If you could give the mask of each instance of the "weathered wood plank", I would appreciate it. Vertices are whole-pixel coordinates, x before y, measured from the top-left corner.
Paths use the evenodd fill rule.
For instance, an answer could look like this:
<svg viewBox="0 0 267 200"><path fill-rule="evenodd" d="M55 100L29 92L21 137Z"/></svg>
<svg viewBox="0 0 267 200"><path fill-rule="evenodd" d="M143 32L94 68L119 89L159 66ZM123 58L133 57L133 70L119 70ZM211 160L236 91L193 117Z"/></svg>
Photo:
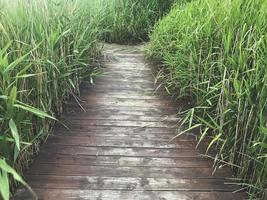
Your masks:
<svg viewBox="0 0 267 200"><path fill-rule="evenodd" d="M210 168L170 168L148 167L129 167L107 166L95 166L77 165L49 164L45 164L33 163L30 171L25 175L47 175L70 176L83 176L116 177L131 177L154 178L172 178L183 179L195 178L199 179L212 178L222 178L231 176L230 170L226 168L218 169L215 174L212 175L213 170Z"/></svg>
<svg viewBox="0 0 267 200"><path fill-rule="evenodd" d="M243 200L247 197L242 193L220 192L192 192L170 191L125 191L103 190L69 190L49 189L45 190L41 189L34 190L39 194L41 200L59 199L70 200L75 200L79 199L86 200L224 200L228 199L235 200ZM25 190L20 190L19 193L21 196L14 199L21 200L32 200L29 194L25 193Z"/></svg>
<svg viewBox="0 0 267 200"><path fill-rule="evenodd" d="M67 105L68 109L72 109L78 111L83 111L85 110L87 112L91 111L94 112L98 111L98 112L102 111L111 110L119 112L120 111L135 111L150 112L152 116L153 115L155 114L158 115L170 115L175 113L175 111L173 107L166 107L165 109L156 107L137 106L131 106L113 105L98 105L92 106L94 105L81 104L81 106L85 109L83 109L77 105L79 104L72 102L74 103L68 103Z"/></svg>
<svg viewBox="0 0 267 200"><path fill-rule="evenodd" d="M96 90L112 90L110 91L114 90L114 87L116 87L116 91L118 90L135 91L152 92L154 92L154 88L148 88L148 87L144 85L140 85L136 84L131 85L117 84L116 86L111 84L105 85L100 85L96 84L98 85L87 85L84 87L89 89Z"/></svg>
<svg viewBox="0 0 267 200"><path fill-rule="evenodd" d="M150 76L154 73L148 68L148 69L143 68L143 69L136 67L131 67L134 66L138 66L139 63L135 63L137 64L131 66L127 69L128 64L124 65L124 64L119 65L115 65L113 66L117 66L113 68L104 66L103 66L102 70L107 74L107 76L111 73L115 73L131 75L139 75L146 76Z"/></svg>
<svg viewBox="0 0 267 200"><path fill-rule="evenodd" d="M142 63L134 63L129 62L125 63L104 63L102 66L105 71L108 70L124 70L136 72L136 71L140 72L141 71L150 72L151 74L151 70L146 64Z"/></svg>
<svg viewBox="0 0 267 200"><path fill-rule="evenodd" d="M111 71L113 72L108 72L107 71L106 76L113 77L116 79L117 78L124 78L128 79L128 77L130 81L133 80L138 79L136 80L141 79L145 79L153 81L152 71L151 73L142 74L142 73L127 72ZM149 88L150 90L154 88ZM86 89L86 85L84 85L85 87ZM116 89L114 88L113 88L114 90ZM89 86L88 84L87 86Z"/></svg>
<svg viewBox="0 0 267 200"><path fill-rule="evenodd" d="M106 111L107 112L80 112L72 113L72 115L67 116L63 116L60 120L68 119L69 120L75 119L78 120L108 120L127 121L133 121L152 122L176 122L181 119L175 116L148 116L142 115L126 114L122 114L122 112L119 113Z"/></svg>
<svg viewBox="0 0 267 200"><path fill-rule="evenodd" d="M150 76L145 77L145 78L141 76L135 76L133 77L128 75L124 75L119 73L116 74L116 73L111 74L109 72L108 74L104 74L103 79L103 81L107 81L108 83L108 79L104 79L107 78L111 78L112 76L113 80L125 80L125 79L129 81L130 82L136 82L134 81L143 82L145 79L145 81L154 82L155 80L155 79L152 75ZM86 91L85 89L87 88L84 88L84 91Z"/></svg>
<svg viewBox="0 0 267 200"><path fill-rule="evenodd" d="M58 130L50 134L50 137L61 137L61 141L62 137L69 138L67 137L72 137L74 141L74 138L81 141L81 139L86 140L97 140L95 141L104 140L113 140L115 139L121 141L127 141L132 142L137 141L137 142L141 140L144 141L160 142L164 144L180 142L196 142L196 140L195 136L186 135L182 135L176 138L171 141L171 140L175 135L172 133L167 133L167 132L160 134L143 133L125 132L114 132L110 131L96 132L87 131L89 132L80 131L76 131Z"/></svg>
<svg viewBox="0 0 267 200"><path fill-rule="evenodd" d="M45 189L75 189L98 190L108 190L141 191L200 191L216 191L227 192L237 190L239 189L237 185L232 184L236 181L231 180L219 179L178 179L156 178L125 177L105 177L83 176L62 176L40 175L30 175L26 178L29 179L29 183L32 187L36 189L40 188Z"/></svg>
<svg viewBox="0 0 267 200"><path fill-rule="evenodd" d="M192 141L176 141L169 142L165 140L161 141L157 140L142 140L144 139L136 140L137 139L133 140L127 138L125 139L120 139L115 136L111 139L100 137L96 138L80 137L70 136L64 137L64 141L63 141L61 136L54 135L49 138L47 142L50 144L66 145L73 146L88 146L103 147L105 146L114 147L141 148L151 148L158 147L156 148L177 149L183 150L186 149L191 150L195 148L197 144L196 142Z"/></svg>
<svg viewBox="0 0 267 200"><path fill-rule="evenodd" d="M169 158L176 158L185 157L194 158L199 157L202 155L193 149L191 150L184 149L182 150L178 149L174 149L158 148L157 147L151 148L133 148L111 147L88 147L74 146L54 144L47 144L43 146L43 148L39 151L43 152L59 154L66 155L80 155L103 156L117 156L140 157L149 157L162 158L160 157Z"/></svg>
<svg viewBox="0 0 267 200"><path fill-rule="evenodd" d="M81 97L82 100L91 99L110 99L114 98L123 99L142 100L156 100L163 99L163 97L157 97L159 96L145 94L138 92L123 91L119 92L113 91L109 91L104 93L97 92L93 94L95 95L86 95L82 94Z"/></svg>
<svg viewBox="0 0 267 200"><path fill-rule="evenodd" d="M97 79L93 79L93 84L96 85L101 84L105 84L105 82L114 83L112 84L118 83L125 84L137 84L139 85L144 84L148 86L149 87L154 87L155 85L155 81L152 79L145 80L143 79L130 79L129 81L129 78L121 78L117 77L115 80L114 77L113 77L106 75L106 76L95 78Z"/></svg>
<svg viewBox="0 0 267 200"><path fill-rule="evenodd" d="M87 120L76 119L72 119L71 121L69 120L61 121L68 126L76 125L83 126L105 126L128 127L141 127L146 128L146 127L165 128L175 128L176 126L176 124L175 123L165 122L153 122L133 121L129 121L111 120L105 120L107 119L101 120L100 119L96 120L92 119L87 121Z"/></svg>
<svg viewBox="0 0 267 200"><path fill-rule="evenodd" d="M112 99L116 98L123 99L142 100L169 100L169 97L163 94L161 96L160 94L157 96L156 97L154 93L147 92L149 93L143 93L139 91L131 91L123 90L119 93L116 91L100 89L96 90L90 89L92 90L85 90L88 92L83 92L79 98L85 101L88 99L94 99L105 98ZM174 114L170 112L169 114Z"/></svg>
<svg viewBox="0 0 267 200"><path fill-rule="evenodd" d="M103 99L97 98L99 99L91 99L83 98L81 103L84 105L88 105L86 104L92 105L96 105L119 106L117 105L122 106L141 107L161 107L159 106L166 107L172 107L176 109L176 108L175 104L169 101L165 100L153 100L127 99L113 98Z"/></svg>
<svg viewBox="0 0 267 200"><path fill-rule="evenodd" d="M206 168L211 167L212 163L211 159L198 157L192 158L183 157L181 158L165 158L143 157L138 157L116 156L102 156L72 155L64 155L53 153L42 152L35 160L36 163L50 164L81 165L86 165L90 166L94 165L99 166L113 166L136 167L153 167L155 166L165 168L174 168L178 167L191 168L195 167L200 168Z"/></svg>
<svg viewBox="0 0 267 200"><path fill-rule="evenodd" d="M102 87L104 88L108 85L104 82L109 82L108 86L113 88L122 86L132 88L138 87L143 88L154 88L154 83L151 81L147 82L133 81L128 81L124 79L125 81L120 80L112 81L107 77L104 78L103 77L101 81L97 79L91 87L93 88L99 86L99 88Z"/></svg>
<svg viewBox="0 0 267 200"><path fill-rule="evenodd" d="M170 134L174 135L179 133L177 127L173 128L153 127L134 127L136 128L130 127L110 126L88 126L84 127L80 126L72 126L68 129L65 127L61 125L57 124L54 130L55 131L65 131L66 133L71 132L80 132L84 134L89 133L87 134L93 133L102 134L110 133L115 134L128 133L129 135L132 134L144 135L144 136L149 133L151 134L155 134L155 136L159 135ZM191 137L189 136L183 135L185 136L180 136L183 137Z"/></svg>

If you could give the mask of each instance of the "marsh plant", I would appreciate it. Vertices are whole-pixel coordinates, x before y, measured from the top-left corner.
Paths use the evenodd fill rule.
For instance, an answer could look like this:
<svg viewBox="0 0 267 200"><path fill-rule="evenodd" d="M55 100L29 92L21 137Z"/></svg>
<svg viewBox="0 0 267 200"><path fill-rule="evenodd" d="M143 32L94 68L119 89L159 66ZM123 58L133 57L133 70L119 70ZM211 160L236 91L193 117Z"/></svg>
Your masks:
<svg viewBox="0 0 267 200"><path fill-rule="evenodd" d="M149 56L162 59L163 64L161 76L165 79L165 86L170 93L175 94L179 97L184 96L192 98L194 105L191 109L186 111L185 121L189 129L200 127L199 142L205 139L210 139L207 151L214 147L217 151L215 158L218 167L226 163L233 167L236 177L243 181L242 185L249 193L251 199L267 199L267 193L267 104L267 34L267 0L223 0L219 1L213 0L197 0L187 4L180 4L171 10L170 14L160 21L151 36L151 41L148 48Z"/></svg>
<svg viewBox="0 0 267 200"><path fill-rule="evenodd" d="M21 172L22 166L27 166L32 154L38 150L39 144L47 135L54 121L57 114L61 113L63 100L73 93L78 92L77 88L82 77L90 75L93 69L90 65L98 53L97 41L97 31L93 26L92 19L88 18L86 12L79 6L78 1L21 0L9 2L9 1L1 0L0 9L0 124L0 180L1 184L0 191L3 199L9 199L9 184L11 175L17 181L26 184L13 168Z"/></svg>
<svg viewBox="0 0 267 200"><path fill-rule="evenodd" d="M116 0L98 0L96 4L98 9L94 9L99 13L103 13L100 16L99 30L100 28L102 31L101 39L107 42L124 43L134 43L147 41L149 37L148 36L152 30L156 21L160 18L167 12L168 12L172 5L175 0Z"/></svg>

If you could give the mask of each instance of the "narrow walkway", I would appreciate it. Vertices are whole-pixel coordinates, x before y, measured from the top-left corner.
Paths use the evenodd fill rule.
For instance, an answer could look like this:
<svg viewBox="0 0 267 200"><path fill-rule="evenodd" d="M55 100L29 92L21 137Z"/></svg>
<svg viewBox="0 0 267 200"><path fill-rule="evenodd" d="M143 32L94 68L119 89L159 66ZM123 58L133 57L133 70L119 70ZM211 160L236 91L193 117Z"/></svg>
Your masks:
<svg viewBox="0 0 267 200"><path fill-rule="evenodd" d="M137 47L133 47L113 45L108 45L104 53L104 69L108 76L97 78L95 86L82 85L82 94L81 98L84 111L74 101L69 103L68 108L62 119L70 130L58 125L54 128L53 133L41 150L40 154L36 157L33 164L26 174L26 179L38 195L39 199L54 200L84 199L89 200L229 200L243 199L243 193L231 193L238 187L224 183L233 182L225 179L231 177L230 168L222 168L212 175L212 161L201 157L195 149L196 142L193 136L182 136L169 143L170 139L175 135L176 115L177 107L167 97L154 95L154 81L150 67L145 64L143 52ZM19 189L14 199L31 199L24 189Z"/></svg>

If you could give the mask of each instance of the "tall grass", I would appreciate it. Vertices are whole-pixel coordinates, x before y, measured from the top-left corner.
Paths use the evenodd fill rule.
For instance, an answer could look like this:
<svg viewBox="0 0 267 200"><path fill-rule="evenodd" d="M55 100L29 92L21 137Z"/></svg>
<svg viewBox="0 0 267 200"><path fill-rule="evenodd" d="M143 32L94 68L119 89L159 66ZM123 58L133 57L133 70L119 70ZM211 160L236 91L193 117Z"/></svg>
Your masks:
<svg viewBox="0 0 267 200"><path fill-rule="evenodd" d="M99 15L101 21L99 24L99 29L103 31L101 39L107 42L124 43L135 43L149 40L148 39L148 36L157 20L161 17L170 9L172 5L175 0L141 0L143 1L135 0L96 0L96 11L102 15Z"/></svg>
<svg viewBox="0 0 267 200"><path fill-rule="evenodd" d="M251 199L257 198L262 199L267 199L267 88L267 22L267 0L224 0L220 1L212 0L197 0L185 5L178 5L159 23L151 37L148 54L155 58L162 58L164 65L166 87L170 92L179 96L193 96L195 106L187 112L186 118L189 126L199 126L201 130L199 141L207 137L212 137L208 149L212 147L217 149L215 160L220 165L224 161L231 164L237 177L243 181L243 187L247 189Z"/></svg>
<svg viewBox="0 0 267 200"><path fill-rule="evenodd" d="M84 10L83 1L41 0L15 0L17 1L0 0L0 7L0 117L0 194L5 200L10 198L9 187L11 175L16 180L26 184L16 172L21 172L21 169L27 165L33 153L38 150L40 141L46 138L51 126L54 121L54 116L62 112L62 106L64 99L78 91L78 86L82 77L88 76L92 75L93 68L90 65L99 52L97 44L98 40L98 31L95 26L95 20L90 14L88 10Z"/></svg>

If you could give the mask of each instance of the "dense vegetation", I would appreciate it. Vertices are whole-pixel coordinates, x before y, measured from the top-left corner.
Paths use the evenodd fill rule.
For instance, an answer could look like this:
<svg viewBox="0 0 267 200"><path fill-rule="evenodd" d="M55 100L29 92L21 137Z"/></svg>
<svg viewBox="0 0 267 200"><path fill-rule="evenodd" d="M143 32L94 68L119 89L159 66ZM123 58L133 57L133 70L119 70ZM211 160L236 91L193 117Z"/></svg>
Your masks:
<svg viewBox="0 0 267 200"><path fill-rule="evenodd" d="M99 25L99 29L103 31L101 38L102 39L107 42L124 43L133 43L140 42L148 40L148 34L153 28L155 23L163 14L169 10L172 4L176 0L144 0L140 1L136 0L97 0L96 3L96 9L98 13L102 13L99 16L100 21Z"/></svg>
<svg viewBox="0 0 267 200"><path fill-rule="evenodd" d="M26 166L34 151L38 150L39 142L46 137L53 122L53 116L61 112L63 100L70 94L75 93L82 77L86 75L90 75L93 69L89 65L98 53L97 42L97 32L84 10L72 1L59 2L39 0L25 1L22 0L9 2L1 0L0 17L0 103L0 180L1 184L0 191L4 199L9 199L9 182L8 173L12 174L16 180L20 179L18 176L8 165L10 165L20 171L22 166Z"/></svg>
<svg viewBox="0 0 267 200"><path fill-rule="evenodd" d="M171 10L170 14L160 21L152 35L147 54L154 58L160 58L163 62L163 70L165 85L169 92L178 96L189 96L194 98L194 107L187 111L186 120L190 129L198 126L202 132L199 136L200 141L208 137L212 139L208 148L217 148L217 154L215 158L219 165L229 163L233 168L237 177L243 181L243 187L248 189L251 199L257 198L262 199L267 199L267 106L267 22L267 0L223 0L219 1L213 0L197 0L190 3L176 6Z"/></svg>
<svg viewBox="0 0 267 200"><path fill-rule="evenodd" d="M0 0L0 121L0 195L5 200L10 198L10 186L14 179L26 185L19 174L29 163L33 154L38 151L40 143L47 137L56 117L61 113L64 100L78 92L78 87L82 78L95 75L95 69L91 66L100 51L98 44L100 40L123 43L128 42L135 42L145 40L154 23L170 6L171 0L136 1L132 0L18 0L12 1Z"/></svg>

